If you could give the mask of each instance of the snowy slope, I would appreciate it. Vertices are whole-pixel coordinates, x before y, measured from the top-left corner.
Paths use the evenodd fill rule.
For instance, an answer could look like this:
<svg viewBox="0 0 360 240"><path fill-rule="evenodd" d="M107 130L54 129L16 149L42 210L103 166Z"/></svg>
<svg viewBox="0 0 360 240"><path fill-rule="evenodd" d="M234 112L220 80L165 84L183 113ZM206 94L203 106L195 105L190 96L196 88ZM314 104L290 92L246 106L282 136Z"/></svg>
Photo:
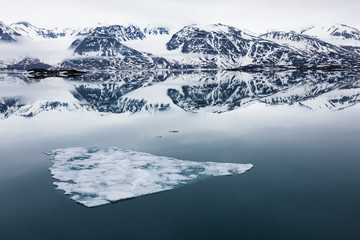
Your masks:
<svg viewBox="0 0 360 240"><path fill-rule="evenodd" d="M334 25L329 25L325 26L321 25L315 25L308 28L303 29L300 34L305 34L307 35L314 36L322 40L336 45L345 46L360 46L360 30L357 29L346 25L344 24L332 24Z"/></svg>
<svg viewBox="0 0 360 240"><path fill-rule="evenodd" d="M145 39L148 35L168 35L169 33L167 29L162 27L155 27L153 28L149 26L142 28L138 26L132 25L125 26L121 25L108 25L110 26L105 26L97 27L91 31L90 31L89 35L92 36L100 38L103 37L105 38L110 37L114 38L119 41L122 42L141 39L141 40Z"/></svg>
<svg viewBox="0 0 360 240"><path fill-rule="evenodd" d="M326 42L316 38L306 35L302 34L298 34L294 32L287 32L276 31L263 34L258 37L264 38L277 43L281 45L285 45L295 49L301 51L307 52L312 54L323 53L327 54L332 53L341 54L344 50L344 49Z"/></svg>
<svg viewBox="0 0 360 240"><path fill-rule="evenodd" d="M275 31L256 36L252 33L222 24L198 25L185 26L172 36L167 28L157 26L115 25L104 25L75 30L76 29L46 29L36 27L26 22L19 22L8 26L0 23L0 39L9 42L14 42L21 39L18 43L0 46L0 50L14 56L7 59L1 58L0 67L4 68L11 65L25 69L15 64L25 58L39 59L45 63L49 63L55 67L61 67L91 70L117 69L121 70L130 69L239 69L243 71L257 71L263 69L325 69L329 70L360 66L360 31L345 25L338 24L328 27L313 26L304 30L300 33Z"/></svg>
<svg viewBox="0 0 360 240"><path fill-rule="evenodd" d="M170 63L166 59L157 57L147 53L139 51L125 45L125 43L138 40L141 41L148 37L152 38L170 34L166 28L158 27L152 27L148 26L143 28L132 25L125 26L119 25L111 25L107 26L96 27L88 33L78 38L71 44L70 49L73 49L73 56L65 60L61 63L61 67L84 69L141 69L164 68L170 67Z"/></svg>
<svg viewBox="0 0 360 240"><path fill-rule="evenodd" d="M71 36L74 36L88 33L92 28L81 29L61 28L50 29L40 28L33 25L27 22L18 22L10 25L12 29L13 29L21 35L21 36L35 40L49 39L53 39Z"/></svg>
<svg viewBox="0 0 360 240"><path fill-rule="evenodd" d="M0 20L0 43L1 41L8 42L16 42L18 37L20 36L20 34L10 27L6 25L2 22Z"/></svg>
<svg viewBox="0 0 360 240"><path fill-rule="evenodd" d="M233 27L219 24L213 25L193 25L185 27L181 30L172 36L171 40L167 44L168 51L179 51L184 54L190 54L187 60L192 61L197 58L204 65L214 65L218 68L234 68L247 65L270 66L305 66L328 65L342 65L340 64L356 65L359 61L358 56L351 54L338 47L310 37L292 33L273 32L257 37L244 32Z"/></svg>
<svg viewBox="0 0 360 240"><path fill-rule="evenodd" d="M87 69L141 69L162 68L166 68L170 66L169 62L166 59L154 57L148 54L140 52L126 46L113 37L103 38L105 37L87 36L77 44L74 50L74 56L63 61L60 66L68 68Z"/></svg>

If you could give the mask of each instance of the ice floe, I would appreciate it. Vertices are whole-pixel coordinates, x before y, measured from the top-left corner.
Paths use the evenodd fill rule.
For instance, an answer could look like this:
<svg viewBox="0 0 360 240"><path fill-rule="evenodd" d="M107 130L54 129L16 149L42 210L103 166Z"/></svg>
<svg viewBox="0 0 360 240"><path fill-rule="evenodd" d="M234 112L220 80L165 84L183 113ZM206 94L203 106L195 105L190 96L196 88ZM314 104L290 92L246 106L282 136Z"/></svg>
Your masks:
<svg viewBox="0 0 360 240"><path fill-rule="evenodd" d="M62 190L74 200L88 207L93 207L124 199L132 198L144 195L168 190L211 176L220 176L237 174L241 174L252 168L252 164L227 163L205 162L198 162L182 160L167 157L151 155L151 154L120 149L115 147L105 148L83 148L79 147L54 150L46 153L50 158L53 164L50 168L50 172L56 181L54 183L57 187L57 189Z"/></svg>

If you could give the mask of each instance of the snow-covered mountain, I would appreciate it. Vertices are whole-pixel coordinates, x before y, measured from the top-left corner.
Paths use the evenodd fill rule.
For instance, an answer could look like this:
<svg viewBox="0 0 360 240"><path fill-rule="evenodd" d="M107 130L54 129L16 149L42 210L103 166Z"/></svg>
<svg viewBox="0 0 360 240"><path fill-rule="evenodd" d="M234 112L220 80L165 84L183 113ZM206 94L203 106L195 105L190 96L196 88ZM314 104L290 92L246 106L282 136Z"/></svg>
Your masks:
<svg viewBox="0 0 360 240"><path fill-rule="evenodd" d="M316 37L322 40L336 45L343 46L360 46L360 30L343 24L335 24L331 25L326 25L328 26L320 25L314 25L310 27L306 28L301 31L301 34L305 34L307 35Z"/></svg>
<svg viewBox="0 0 360 240"><path fill-rule="evenodd" d="M335 45L324 41L317 38L313 37L303 34L298 34L294 32L288 32L274 31L264 34L260 35L260 37L270 40L284 46L287 46L297 51L303 55L308 57L308 63L316 65L335 65L352 66L359 65L359 50L355 47L348 47Z"/></svg>
<svg viewBox="0 0 360 240"><path fill-rule="evenodd" d="M129 56L133 56L140 57L139 54L141 54L137 51L128 47L121 43L113 37L109 36L109 37L88 36L81 40L74 49L74 56L98 57L114 57ZM72 46L76 45L73 42Z"/></svg>
<svg viewBox="0 0 360 240"><path fill-rule="evenodd" d="M171 65L166 59L154 57L149 54L143 53L126 46L113 37L109 37L87 36L77 44L77 45L74 49L74 55L73 57L62 62L60 66L64 68L91 69L143 69L162 68L166 68ZM72 46L74 46L73 42Z"/></svg>
<svg viewBox="0 0 360 240"><path fill-rule="evenodd" d="M67 40L66 44L69 48L60 60L56 59L59 64L53 67L73 68L85 70L123 69L236 69L244 71L254 71L266 68L289 69L340 69L360 67L360 31L345 25L338 24L327 28L316 26L305 29L300 33L276 31L258 35L223 24L199 25L193 25L185 26L173 35L167 28L147 26L143 27L132 25L105 25L77 30L71 29L56 29L50 30L36 27L26 22L19 22L8 26L0 23L0 40L14 42L23 37L37 41L46 39L50 41L63 38ZM9 62L1 61L0 67L14 69L15 63L22 59L17 58ZM145 45L151 38L151 46ZM158 48L162 51L152 51ZM32 56L33 59L42 58ZM30 59L27 55L22 57ZM18 69L27 69L23 67Z"/></svg>
<svg viewBox="0 0 360 240"><path fill-rule="evenodd" d="M70 36L74 34L76 34L76 30L70 29L69 28L65 29L55 29L51 30L37 27L27 22L19 22L12 24L9 26L21 35L21 36L36 40L41 39L52 39L61 37Z"/></svg>
<svg viewBox="0 0 360 240"><path fill-rule="evenodd" d="M13 29L6 25L2 22L0 20L0 43L1 41L10 42L16 42L18 37L21 35Z"/></svg>
<svg viewBox="0 0 360 240"><path fill-rule="evenodd" d="M280 45L288 46L294 49L299 51L304 52L311 54L329 54L331 53L340 55L344 53L344 49L316 38L306 35L302 34L298 34L293 32L272 31L274 32L269 32L265 34L260 35L259 37L275 42Z"/></svg>
<svg viewBox="0 0 360 240"><path fill-rule="evenodd" d="M160 27L156 27L152 28L148 26L148 27L141 28L141 27L133 25L124 26L122 25L111 25L109 26L103 26L97 27L91 31L90 31L88 35L93 37L102 38L107 38L111 37L121 42L129 41L132 40L145 39L147 35L158 35L169 34L169 32L166 28Z"/></svg>
<svg viewBox="0 0 360 240"><path fill-rule="evenodd" d="M343 65L350 66L359 65L360 59L355 50L342 48L309 36L295 33L273 32L257 36L224 24L215 24L211 25L193 25L187 26L171 36L166 45L167 52L157 55L155 59L162 59L160 65L152 60L155 56L126 47L127 42L146 39L146 32L135 26L124 27L119 25L98 27L87 36L80 38L73 42L71 46L74 50L74 57L65 61L61 66L69 66L68 62L73 62L72 66L76 68L101 69L109 68L114 69L164 68L183 69L231 69L243 66L270 67L288 67L299 68L328 65ZM78 56L86 56L87 59L79 59Z"/></svg>
<svg viewBox="0 0 360 240"><path fill-rule="evenodd" d="M67 59L61 63L61 67L68 67L84 69L141 69L164 68L170 67L170 63L164 58L160 58L131 48L124 45L127 41L142 40L151 35L160 35L169 34L168 30L160 27L152 28L148 27L142 28L132 25L127 26L115 25L103 26L95 28L86 35L75 40L70 47L74 52L73 58Z"/></svg>
<svg viewBox="0 0 360 240"><path fill-rule="evenodd" d="M3 24L5 23L0 22L0 36L2 35L1 31L6 34L6 33L12 37L12 41L16 41L22 38L30 39L35 41L42 40L51 39L55 39L72 36L78 36L87 35L96 28L94 27L89 27L73 29L74 28L60 28L48 29L35 26L28 22L22 21L18 22L8 25ZM9 41L5 39L0 38L0 40Z"/></svg>
<svg viewBox="0 0 360 240"><path fill-rule="evenodd" d="M274 32L261 35L259 37L253 36L233 27L219 24L214 25L200 26L196 25L188 26L184 28L172 36L171 40L167 44L168 50L177 50L184 54L190 54L191 61L196 57L203 62L215 63L218 67L231 68L248 65L267 66L306 66L329 65L340 65L344 64L351 65L355 65L359 63L358 56L337 46L327 43L311 37L294 33Z"/></svg>
<svg viewBox="0 0 360 240"><path fill-rule="evenodd" d="M168 50L174 50L179 49L183 53L198 53L215 55L216 54L221 54L228 55L233 53L237 53L241 56L245 56L250 45L250 41L254 41L257 38L233 27L220 24L215 24L213 25L191 25L185 27L173 35L171 39L166 45Z"/></svg>

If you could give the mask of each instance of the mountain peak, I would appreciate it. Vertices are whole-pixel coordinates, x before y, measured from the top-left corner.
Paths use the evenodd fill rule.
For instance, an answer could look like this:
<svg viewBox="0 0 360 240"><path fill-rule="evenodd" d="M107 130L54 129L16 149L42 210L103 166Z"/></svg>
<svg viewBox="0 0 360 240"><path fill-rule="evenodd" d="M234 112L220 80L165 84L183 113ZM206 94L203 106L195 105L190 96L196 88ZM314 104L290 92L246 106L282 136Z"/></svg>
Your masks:
<svg viewBox="0 0 360 240"><path fill-rule="evenodd" d="M17 22L10 25L22 25L26 27L33 27L33 25L28 22L24 21L19 21L21 22Z"/></svg>
<svg viewBox="0 0 360 240"><path fill-rule="evenodd" d="M323 40L331 43L336 45L353 46L360 46L360 30L345 24L335 23L336 24L322 25L314 25L308 28L301 30L300 33L316 37Z"/></svg>
<svg viewBox="0 0 360 240"><path fill-rule="evenodd" d="M17 40L16 38L21 35L19 33L13 30L13 29L2 22L0 20L0 41L11 42L16 42Z"/></svg>

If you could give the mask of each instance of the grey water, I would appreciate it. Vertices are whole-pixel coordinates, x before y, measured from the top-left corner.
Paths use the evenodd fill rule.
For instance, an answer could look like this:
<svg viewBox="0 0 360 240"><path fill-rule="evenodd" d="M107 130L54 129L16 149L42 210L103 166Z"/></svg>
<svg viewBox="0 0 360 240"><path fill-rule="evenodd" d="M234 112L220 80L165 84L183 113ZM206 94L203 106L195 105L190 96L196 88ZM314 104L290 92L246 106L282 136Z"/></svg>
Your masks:
<svg viewBox="0 0 360 240"><path fill-rule="evenodd" d="M169 73L127 73L94 74L86 79L54 79L28 80L21 74L0 74L0 233L0 239L243 239L360 239L360 139L359 76L353 72L325 73L264 73L250 74L202 72L173 74ZM51 163L43 152L61 148L90 146L105 147L114 146L173 158L196 161L251 163L255 167L242 175L212 178L173 190L139 197L94 208L87 208L77 203L55 188L49 169Z"/></svg>

